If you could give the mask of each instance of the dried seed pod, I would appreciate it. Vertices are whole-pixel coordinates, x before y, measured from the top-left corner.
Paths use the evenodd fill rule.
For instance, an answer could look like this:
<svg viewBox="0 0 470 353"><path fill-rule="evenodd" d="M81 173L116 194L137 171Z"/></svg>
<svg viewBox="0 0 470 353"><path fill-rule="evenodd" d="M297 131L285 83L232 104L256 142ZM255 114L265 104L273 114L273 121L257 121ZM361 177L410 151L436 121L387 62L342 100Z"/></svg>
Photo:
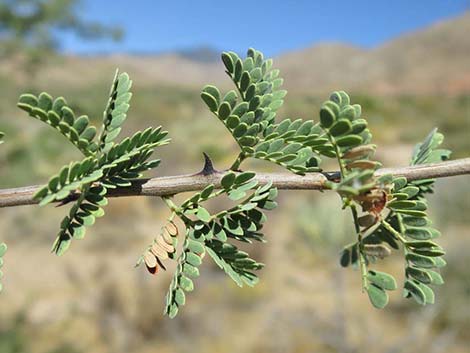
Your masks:
<svg viewBox="0 0 470 353"><path fill-rule="evenodd" d="M166 271L166 268L162 262L159 258L156 258L158 264L162 269Z"/></svg>
<svg viewBox="0 0 470 353"><path fill-rule="evenodd" d="M158 273L158 266L156 266L152 268L146 265L146 267L149 273L154 274Z"/></svg>
<svg viewBox="0 0 470 353"><path fill-rule="evenodd" d="M170 235L173 237L179 236L178 235L179 233L178 228L174 222L172 221L170 221L165 227Z"/></svg>
<svg viewBox="0 0 470 353"><path fill-rule="evenodd" d="M371 213L375 215L379 215L384 209L387 202L387 193L382 189L374 189L364 195L361 195L356 198L356 201L360 202L362 207L363 211Z"/></svg>
<svg viewBox="0 0 470 353"><path fill-rule="evenodd" d="M154 254L151 253L153 252L147 251L144 255L144 259L145 263L149 268L153 268L157 266L157 261Z"/></svg>
<svg viewBox="0 0 470 353"><path fill-rule="evenodd" d="M154 243L151 248L151 252L157 257L161 260L165 260L168 258L168 254L158 243Z"/></svg>
<svg viewBox="0 0 470 353"><path fill-rule="evenodd" d="M377 218L374 216L370 214L367 214L358 218L358 223L361 227L365 227L366 228L371 226L377 222Z"/></svg>
<svg viewBox="0 0 470 353"><path fill-rule="evenodd" d="M360 195L358 195L355 199L358 201L363 202L361 201L373 202L385 199L387 198L387 196L386 192L382 189L372 189L367 192L367 193Z"/></svg>
<svg viewBox="0 0 470 353"><path fill-rule="evenodd" d="M173 245L173 241L172 237L168 231L167 228L163 228L162 231L161 236L166 243L170 245Z"/></svg>
<svg viewBox="0 0 470 353"><path fill-rule="evenodd" d="M364 250L366 254L370 256L374 256L379 258L382 259L391 255L391 250L386 245L380 244L365 244L364 246Z"/></svg>
<svg viewBox="0 0 470 353"><path fill-rule="evenodd" d="M158 236L156 241L158 245L162 248L168 253L173 253L175 250L175 248L171 245L167 243L166 242L163 238L163 236L160 236L159 238Z"/></svg>
<svg viewBox="0 0 470 353"><path fill-rule="evenodd" d="M343 156L344 159L354 159L362 157L370 156L374 153L376 149L376 145L370 144L368 145L364 145L353 148L346 152Z"/></svg>

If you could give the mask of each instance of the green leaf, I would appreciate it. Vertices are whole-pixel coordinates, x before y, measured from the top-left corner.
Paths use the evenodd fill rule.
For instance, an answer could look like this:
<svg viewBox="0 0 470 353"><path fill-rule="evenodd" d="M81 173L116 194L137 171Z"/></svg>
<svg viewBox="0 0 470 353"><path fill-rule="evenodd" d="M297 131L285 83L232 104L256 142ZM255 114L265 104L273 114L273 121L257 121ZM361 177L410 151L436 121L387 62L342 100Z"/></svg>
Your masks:
<svg viewBox="0 0 470 353"><path fill-rule="evenodd" d="M340 111L339 118L342 119L348 119L346 120L353 121L355 118L356 114L356 110L351 106L349 105Z"/></svg>
<svg viewBox="0 0 470 353"><path fill-rule="evenodd" d="M403 218L402 216L403 223L408 226L415 227L424 227L430 224L430 223L429 219L420 217L404 216Z"/></svg>
<svg viewBox="0 0 470 353"><path fill-rule="evenodd" d="M243 184L247 182L255 177L256 173L252 172L244 172L238 175L237 175L234 181L234 184L239 185Z"/></svg>
<svg viewBox="0 0 470 353"><path fill-rule="evenodd" d="M201 265L202 261L200 257L200 256L190 252L187 252L186 255L186 262L193 266L197 267Z"/></svg>
<svg viewBox="0 0 470 353"><path fill-rule="evenodd" d="M431 257L437 257L445 255L445 253L443 250L439 249L414 249L414 252L421 255Z"/></svg>
<svg viewBox="0 0 470 353"><path fill-rule="evenodd" d="M419 240L427 240L432 238L431 232L428 228L418 227L407 227L405 230L405 235L411 238Z"/></svg>
<svg viewBox="0 0 470 353"><path fill-rule="evenodd" d="M79 136L89 142L93 140L96 134L96 127L92 126L88 126L85 131Z"/></svg>
<svg viewBox="0 0 470 353"><path fill-rule="evenodd" d="M220 102L220 92L216 86L210 85L205 85L202 91L208 94L214 98L216 102L216 105L217 107ZM213 109L216 110L217 108Z"/></svg>
<svg viewBox="0 0 470 353"><path fill-rule="evenodd" d="M345 135L347 136L340 137L337 139L336 140L336 144L341 147L353 147L361 144L363 141L362 137L357 135Z"/></svg>
<svg viewBox="0 0 470 353"><path fill-rule="evenodd" d="M231 57L228 53L224 52L221 54L221 58L228 72L228 73L233 74L234 70L234 63Z"/></svg>
<svg viewBox="0 0 470 353"><path fill-rule="evenodd" d="M194 290L194 286L193 281L189 278L185 276L182 275L179 280L180 287L185 291L187 292L191 292Z"/></svg>
<svg viewBox="0 0 470 353"><path fill-rule="evenodd" d="M199 254L203 254L205 251L205 249L202 243L198 241L192 239L188 239L187 248L188 249L193 253Z"/></svg>
<svg viewBox="0 0 470 353"><path fill-rule="evenodd" d="M219 107L218 111L218 115L221 120L224 120L228 118L231 112L231 107L229 103L227 102L223 102Z"/></svg>
<svg viewBox="0 0 470 353"><path fill-rule="evenodd" d="M76 119L73 126L75 130L76 130L78 134L81 134L89 124L89 120L87 116L83 115Z"/></svg>
<svg viewBox="0 0 470 353"><path fill-rule="evenodd" d="M4 243L0 243L0 258L4 256L7 250L7 245Z"/></svg>
<svg viewBox="0 0 470 353"><path fill-rule="evenodd" d="M209 212L204 208L200 206L198 208L197 214L196 212L196 217L200 220L204 222L209 222L211 218L211 216Z"/></svg>
<svg viewBox="0 0 470 353"><path fill-rule="evenodd" d="M435 300L435 296L433 291L430 287L425 284L421 283L418 284L418 285L422 292L424 293L425 297L426 304L434 304Z"/></svg>
<svg viewBox="0 0 470 353"><path fill-rule="evenodd" d="M330 107L327 106L323 106L320 111L320 120L321 124L324 128L328 128L332 126L336 118L335 114Z"/></svg>
<svg viewBox="0 0 470 353"><path fill-rule="evenodd" d="M211 94L205 92L201 92L201 97L206 104L212 112L216 112L218 109L218 104L216 98L211 95Z"/></svg>
<svg viewBox="0 0 470 353"><path fill-rule="evenodd" d="M388 303L389 298L387 293L386 293L384 289L381 288L374 284L370 284L367 290L370 301L375 308L381 309L385 307Z"/></svg>
<svg viewBox="0 0 470 353"><path fill-rule="evenodd" d="M244 71L241 76L240 84L240 88L242 91L246 91L251 82L251 77L249 72L248 71Z"/></svg>
<svg viewBox="0 0 470 353"><path fill-rule="evenodd" d="M178 287L175 291L174 295L175 297L175 302L180 306L184 305L185 303L185 295L183 290L179 288Z"/></svg>
<svg viewBox="0 0 470 353"><path fill-rule="evenodd" d="M429 284L432 280L430 275L425 271L418 268L412 267L407 267L406 272L407 276L409 276L422 283Z"/></svg>
<svg viewBox="0 0 470 353"><path fill-rule="evenodd" d="M44 111L47 111L51 109L53 104L52 97L48 94L45 92L41 92L38 98L38 108Z"/></svg>
<svg viewBox="0 0 470 353"><path fill-rule="evenodd" d="M370 270L368 273L368 277L369 281L381 288L387 290L395 290L397 287L396 281L395 281L394 277L388 274L383 272Z"/></svg>
<svg viewBox="0 0 470 353"><path fill-rule="evenodd" d="M431 278L431 284L436 285L440 285L444 284L444 281L440 273L437 272L432 270L427 270L427 272Z"/></svg>
<svg viewBox="0 0 470 353"><path fill-rule="evenodd" d="M223 178L221 180L221 184L223 188L227 189L231 188L234 183L236 178L236 174L232 172L228 172L230 173L225 174Z"/></svg>
<svg viewBox="0 0 470 353"><path fill-rule="evenodd" d="M351 123L347 120L344 119L336 121L329 130L332 135L336 137L344 134L349 132L352 128Z"/></svg>
<svg viewBox="0 0 470 353"><path fill-rule="evenodd" d="M198 277L199 277L199 272L198 268L188 263L185 263L183 266L183 272L186 276L195 278Z"/></svg>
<svg viewBox="0 0 470 353"><path fill-rule="evenodd" d="M235 129L240 123L240 119L235 115L230 115L227 120L226 123L227 127L230 129Z"/></svg>
<svg viewBox="0 0 470 353"><path fill-rule="evenodd" d="M417 303L421 305L425 305L426 303L426 295L418 284L412 281L408 280L405 283L404 287L405 291L406 289L405 294L409 293L414 298Z"/></svg>
<svg viewBox="0 0 470 353"><path fill-rule="evenodd" d="M436 257L432 259L434 261L435 265L435 267L440 268L445 267L447 263L446 262L443 258L439 257Z"/></svg>
<svg viewBox="0 0 470 353"><path fill-rule="evenodd" d="M412 253L408 253L405 257L406 257L406 260L410 261L416 265L422 268L431 268L436 267L436 263L435 259L429 257L416 254Z"/></svg>
<svg viewBox="0 0 470 353"><path fill-rule="evenodd" d="M394 188L393 188L395 192L400 190L401 189L405 186L407 185L407 179L404 177L398 177L393 179Z"/></svg>

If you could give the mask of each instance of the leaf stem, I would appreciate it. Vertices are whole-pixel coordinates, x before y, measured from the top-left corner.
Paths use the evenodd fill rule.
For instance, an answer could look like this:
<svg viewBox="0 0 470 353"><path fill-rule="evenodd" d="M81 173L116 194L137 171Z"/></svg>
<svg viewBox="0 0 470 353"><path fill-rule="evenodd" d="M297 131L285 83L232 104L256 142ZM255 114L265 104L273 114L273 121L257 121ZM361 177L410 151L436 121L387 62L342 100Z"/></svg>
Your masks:
<svg viewBox="0 0 470 353"><path fill-rule="evenodd" d="M349 206L351 210L354 221L355 229L357 236L358 247L359 253L359 260L361 273L362 285L362 290L367 292L369 286L367 277L368 271L366 261L364 255L363 246L362 239L363 241L362 234L358 221L358 216L356 207L354 204L350 204Z"/></svg>
<svg viewBox="0 0 470 353"><path fill-rule="evenodd" d="M239 168L241 164L247 157L243 152L240 152L237 158L229 169L230 170L235 171L239 171Z"/></svg>
<svg viewBox="0 0 470 353"><path fill-rule="evenodd" d="M386 220L382 220L381 222L383 226L399 240L400 240L405 246L407 242L405 238L390 225Z"/></svg>
<svg viewBox="0 0 470 353"><path fill-rule="evenodd" d="M179 207L172 201L170 197L162 197L162 199L170 210L171 210L173 214L177 214L179 211Z"/></svg>
<svg viewBox="0 0 470 353"><path fill-rule="evenodd" d="M346 171L343 164L341 157L341 152L339 147L336 142L336 141L332 135L330 134L328 130L323 129L324 133L327 137L330 143L331 143L335 150L336 157L340 170L341 175L341 179L343 179L345 175Z"/></svg>

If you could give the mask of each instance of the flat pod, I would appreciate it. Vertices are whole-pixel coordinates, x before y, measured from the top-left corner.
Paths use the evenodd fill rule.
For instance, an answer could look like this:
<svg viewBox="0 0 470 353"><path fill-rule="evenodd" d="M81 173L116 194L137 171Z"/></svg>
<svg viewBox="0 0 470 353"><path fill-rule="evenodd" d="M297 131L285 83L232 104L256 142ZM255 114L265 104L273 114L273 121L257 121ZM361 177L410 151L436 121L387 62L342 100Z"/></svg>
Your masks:
<svg viewBox="0 0 470 353"><path fill-rule="evenodd" d="M164 239L163 236L157 238L157 244L162 248L168 253L172 253L176 250L175 249L172 244L167 243Z"/></svg>
<svg viewBox="0 0 470 353"><path fill-rule="evenodd" d="M147 267L151 268L155 268L157 265L157 261L154 254L152 252L148 251L144 254L144 261L147 266Z"/></svg>
<svg viewBox="0 0 470 353"><path fill-rule="evenodd" d="M162 260L166 260L168 258L168 254L158 243L154 243L151 247L150 251L151 251L154 256L155 262L156 264L156 261L155 256Z"/></svg>
<svg viewBox="0 0 470 353"><path fill-rule="evenodd" d="M174 222L169 222L165 227L169 234L173 237L179 236L178 235L179 233L178 228Z"/></svg>

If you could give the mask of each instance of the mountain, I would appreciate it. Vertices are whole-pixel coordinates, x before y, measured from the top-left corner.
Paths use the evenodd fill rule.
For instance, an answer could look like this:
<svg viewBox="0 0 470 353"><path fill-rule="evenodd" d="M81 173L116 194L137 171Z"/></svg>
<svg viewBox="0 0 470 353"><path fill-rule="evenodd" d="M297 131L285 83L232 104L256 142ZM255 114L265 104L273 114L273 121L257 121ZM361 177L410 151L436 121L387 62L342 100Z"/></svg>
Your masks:
<svg viewBox="0 0 470 353"><path fill-rule="evenodd" d="M277 63L285 79L287 89L315 92L331 91L339 88L358 91L364 91L385 94L414 93L418 94L435 93L448 93L453 94L470 91L470 12L456 18L440 22L419 31L404 35L371 50L367 50L342 44L322 44L303 50L286 54L279 57Z"/></svg>
<svg viewBox="0 0 470 353"><path fill-rule="evenodd" d="M194 47L186 49L179 50L174 53L177 54L183 58L188 59L194 61L205 63L215 63L219 60L220 56L220 51L212 47L208 46L197 46L199 47Z"/></svg>
<svg viewBox="0 0 470 353"><path fill-rule="evenodd" d="M285 79L285 86L288 90L313 93L324 93L337 89L376 94L457 94L470 91L470 12L458 17L440 22L416 32L406 34L370 50L340 43L322 43L306 49L288 53L275 58L275 66L281 69L281 74ZM60 84L89 85L94 83L107 82L113 74L116 67L129 72L137 84L144 86L166 85L187 87L193 89L200 89L204 84L214 83L223 88L230 87L230 83L219 60L214 59L219 56L210 48L195 48L186 50L156 55L140 55L118 54L90 57L65 56L53 59L42 69L38 77L40 81L48 81L49 85ZM0 72L9 76L16 71L11 68L12 63L0 62Z"/></svg>

